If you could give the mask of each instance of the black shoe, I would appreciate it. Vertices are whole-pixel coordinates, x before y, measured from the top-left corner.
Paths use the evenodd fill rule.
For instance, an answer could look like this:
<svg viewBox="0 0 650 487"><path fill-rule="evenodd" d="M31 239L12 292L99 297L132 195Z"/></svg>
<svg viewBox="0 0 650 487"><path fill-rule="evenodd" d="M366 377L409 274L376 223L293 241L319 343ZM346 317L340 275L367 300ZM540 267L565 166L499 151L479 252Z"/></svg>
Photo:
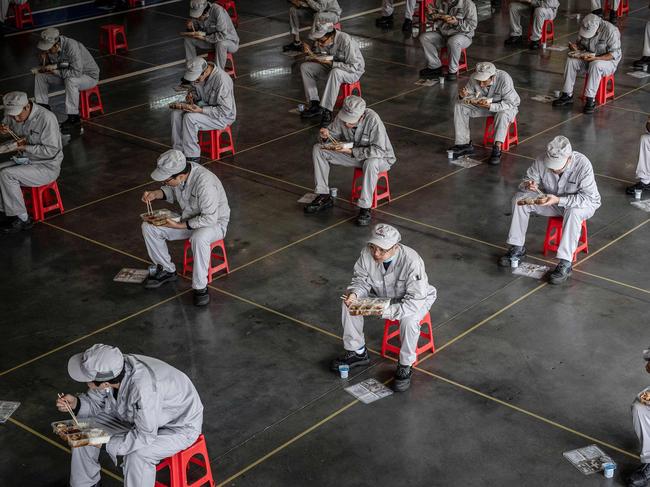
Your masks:
<svg viewBox="0 0 650 487"><path fill-rule="evenodd" d="M613 24L613 25L617 25L618 18L616 10L612 9L610 12L609 17L609 22Z"/></svg>
<svg viewBox="0 0 650 487"><path fill-rule="evenodd" d="M540 47L540 42L538 41L531 41L529 44L529 49L532 50L538 50Z"/></svg>
<svg viewBox="0 0 650 487"><path fill-rule="evenodd" d="M458 77L457 74L457 73L448 72L445 77L448 81L456 81Z"/></svg>
<svg viewBox="0 0 650 487"><path fill-rule="evenodd" d="M332 197L328 194L319 194L312 202L304 206L304 212L308 214L312 214L326 210L333 207L333 201Z"/></svg>
<svg viewBox="0 0 650 487"><path fill-rule="evenodd" d="M521 261L526 255L526 251L525 247L512 245L506 254L499 258L498 265L502 267L511 267L511 259L515 258Z"/></svg>
<svg viewBox="0 0 650 487"><path fill-rule="evenodd" d="M312 100L309 108L308 109L301 112L301 118L311 118L316 117L321 115L323 110L320 106L319 101Z"/></svg>
<svg viewBox="0 0 650 487"><path fill-rule="evenodd" d="M630 195L634 195L635 194L635 190L650 190L650 183L648 184L644 184L643 182L639 181L637 183L633 185L626 188L626 194Z"/></svg>
<svg viewBox="0 0 650 487"><path fill-rule="evenodd" d="M592 114L595 110L596 105L595 100L593 97L586 97L585 102L583 109L583 113L586 114Z"/></svg>
<svg viewBox="0 0 650 487"><path fill-rule="evenodd" d="M454 159L466 155L474 155L474 148L471 142L467 144L460 144L452 146L449 150L454 150Z"/></svg>
<svg viewBox="0 0 650 487"><path fill-rule="evenodd" d="M358 354L354 351L346 351L344 355L335 359L331 363L331 370L337 372L339 371L339 365L348 365L351 369L355 367L369 364L370 360L367 349L364 349L364 352L362 354Z"/></svg>
<svg viewBox="0 0 650 487"><path fill-rule="evenodd" d="M495 144L494 143L492 150L488 163L491 165L496 165L500 164L500 160L501 154L502 152L500 147Z"/></svg>
<svg viewBox="0 0 650 487"><path fill-rule="evenodd" d="M567 106L573 105L573 100L574 102L573 96L563 92L560 97L556 99L552 102L552 106L554 107L558 107Z"/></svg>
<svg viewBox="0 0 650 487"><path fill-rule="evenodd" d="M435 79L442 75L442 69L441 67L433 69L434 68L425 68L421 70L420 71L419 73L422 79Z"/></svg>
<svg viewBox="0 0 650 487"><path fill-rule="evenodd" d="M553 272L550 273L549 278L549 283L555 285L563 283L568 280L572 273L572 266L571 262L561 259Z"/></svg>
<svg viewBox="0 0 650 487"><path fill-rule="evenodd" d="M320 125L321 128L325 128L329 126L332 121L332 113L331 111L326 109L322 109L322 114L321 118Z"/></svg>
<svg viewBox="0 0 650 487"><path fill-rule="evenodd" d="M394 381L394 390L397 392L403 392L407 390L410 386L412 371L411 367L399 364L395 372Z"/></svg>
<svg viewBox="0 0 650 487"><path fill-rule="evenodd" d="M283 46L282 51L285 52L302 52L303 48L301 42L292 42L288 44Z"/></svg>
<svg viewBox="0 0 650 487"><path fill-rule="evenodd" d="M176 272L171 272L165 271L161 265L158 264L156 272L153 276L149 276L144 282L144 287L147 289L152 289L157 288L168 282L172 282L177 280L177 276Z"/></svg>
<svg viewBox="0 0 650 487"><path fill-rule="evenodd" d="M650 464L644 463L642 466L632 473L628 478L628 487L646 487L650 478Z"/></svg>
<svg viewBox="0 0 650 487"><path fill-rule="evenodd" d="M79 115L68 115L65 121L60 124L60 129L62 133L71 133L72 131L79 130L81 126L81 119Z"/></svg>
<svg viewBox="0 0 650 487"><path fill-rule="evenodd" d="M23 221L16 216L14 217L10 217L2 223L1 229L5 233L18 233L18 232L31 229L33 227L34 221L29 216L27 221Z"/></svg>
<svg viewBox="0 0 650 487"><path fill-rule="evenodd" d="M597 15L602 18L603 16L603 10L600 8L590 12L593 14Z"/></svg>
<svg viewBox="0 0 650 487"><path fill-rule="evenodd" d="M650 56L643 56L638 60L634 61L633 65L636 69L637 68L643 69L644 66L649 65L650 65Z"/></svg>
<svg viewBox="0 0 650 487"><path fill-rule="evenodd" d="M404 19L404 21L402 27L402 32L409 33L411 33L412 29L413 23L411 19Z"/></svg>
<svg viewBox="0 0 650 487"><path fill-rule="evenodd" d="M522 36L510 36L509 38L504 41L504 45L507 46L514 46L519 45L523 43L523 39Z"/></svg>
<svg viewBox="0 0 650 487"><path fill-rule="evenodd" d="M195 306L206 306L210 301L210 297L207 285L205 288L200 290L194 289L193 294L193 302Z"/></svg>
<svg viewBox="0 0 650 487"><path fill-rule="evenodd" d="M389 16L383 16L377 19L376 20L376 26L381 27L387 27L392 26L394 19L392 14Z"/></svg>
<svg viewBox="0 0 650 487"><path fill-rule="evenodd" d="M368 226L371 222L372 217L371 213L371 209L367 208L360 208L360 210L356 220L356 224L359 226Z"/></svg>

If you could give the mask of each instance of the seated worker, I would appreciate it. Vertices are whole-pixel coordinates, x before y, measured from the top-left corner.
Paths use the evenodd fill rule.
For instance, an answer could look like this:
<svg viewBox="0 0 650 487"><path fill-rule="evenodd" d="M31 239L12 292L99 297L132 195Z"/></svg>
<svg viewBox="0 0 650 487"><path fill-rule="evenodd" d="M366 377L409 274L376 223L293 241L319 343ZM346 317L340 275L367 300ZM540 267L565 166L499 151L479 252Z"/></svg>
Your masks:
<svg viewBox="0 0 650 487"><path fill-rule="evenodd" d="M633 66L638 69L642 69L646 66L650 66L650 20L646 22L644 36L642 56L639 60L634 61Z"/></svg>
<svg viewBox="0 0 650 487"><path fill-rule="evenodd" d="M420 330L420 322L427 313L436 299L436 289L429 284L423 260L415 250L400 243L401 236L397 229L387 224L377 224L373 230L372 235L354 266L354 274L351 282L347 289L342 307L343 344L346 353L331 363L331 369L338 372L339 365L347 364L350 368L368 364L370 361L364 338L364 317L350 314L348 307L358 299L369 297L391 298L390 304L381 315L381 319L399 320L401 345L398 364L394 380L395 390L400 392L409 389L412 371L411 367L417 358L416 351Z"/></svg>
<svg viewBox="0 0 650 487"><path fill-rule="evenodd" d="M642 403L637 396L632 405L632 414L633 426L641 447L640 460L642 465L628 478L628 487L646 487L650 478L650 405ZM643 358L646 362L645 367L646 372L650 373L650 348L643 351Z"/></svg>
<svg viewBox="0 0 650 487"><path fill-rule="evenodd" d="M325 55L333 55L333 61L316 58L301 65L301 73L306 99L311 106L300 115L304 118L321 116L321 127L325 127L332 121L332 114L342 83L353 83L359 80L364 72L365 62L357 42L349 35L343 32L336 31L331 23L315 25L310 35L315 41L315 49ZM318 80L327 80L323 94L322 100L318 97Z"/></svg>
<svg viewBox="0 0 650 487"><path fill-rule="evenodd" d="M590 114L594 112L595 106L595 97L602 77L613 74L616 70L621 57L621 46L619 30L610 23L593 14L589 14L582 20L579 32L579 37L576 43L569 43L570 51L586 51L592 54L579 58L567 57L564 74L564 84L560 98L553 101L552 106L557 107L572 105L574 100L573 91L576 78L579 73L587 73L588 79L584 92L585 98L583 113Z"/></svg>
<svg viewBox="0 0 650 487"><path fill-rule="evenodd" d="M524 245L529 219L531 213L548 217L563 216L562 235L556 256L560 261L549 277L550 284L559 284L565 282L571 276L573 256L580 238L582 222L592 217L601 204L601 200L595 180L592 165L586 156L573 150L568 139L563 136L557 136L547 144L546 154L537 158L527 171L526 180L519 186L520 191L513 197L511 226L507 242L510 246L509 250L499 261L499 265L503 267L509 266L513 257L520 260L527 254ZM540 192L550 198L542 205L518 205L517 201L524 198L540 196Z"/></svg>
<svg viewBox="0 0 650 487"><path fill-rule="evenodd" d="M182 152L190 162L199 162L201 151L198 141L198 132L204 130L223 129L233 123L236 117L236 108L233 89L233 82L230 76L222 69L216 65L200 57L196 57L187 63L184 79L193 84L193 89L189 91L186 97L186 105L184 109L176 109L172 111L172 138L173 148Z"/></svg>
<svg viewBox="0 0 650 487"><path fill-rule="evenodd" d="M40 51L39 58L43 69L35 75L34 82L35 102L49 109L49 89L65 88L65 110L68 118L60 125L65 134L80 126L81 122L79 114L79 92L96 86L99 79L99 68L94 59L84 45L77 41L60 35L58 29L48 28L41 32L41 38L37 45Z"/></svg>
<svg viewBox="0 0 650 487"><path fill-rule="evenodd" d="M56 400L56 407L61 412L67 412L69 406L80 420L90 420L110 434L111 438L105 445L106 451L117 466L117 456L123 457L122 465L125 486L155 487L156 465L162 460L190 447L201 434L203 418L203 406L197 391L188 377L181 371L158 359L141 355L123 354L117 347L101 344L95 344L84 352L72 356L68 362L68 373L74 381L87 383L88 391L77 395L66 394ZM101 445L72 448L70 487L99 486L101 466L99 462Z"/></svg>
<svg viewBox="0 0 650 487"><path fill-rule="evenodd" d="M19 5L26 3L29 0L0 0L0 25L6 22L8 11L10 4Z"/></svg>
<svg viewBox="0 0 650 487"><path fill-rule="evenodd" d="M479 62L466 85L459 90L459 94L454 109L455 145L449 149L454 151L454 159L464 155L471 155L475 152L471 142L470 125L470 118L485 118L489 116L494 116L494 143L489 163L495 165L500 163L501 151L502 144L508 132L508 128L517 115L520 98L515 89L512 79L509 74L502 70L498 70L491 62Z"/></svg>
<svg viewBox="0 0 650 487"><path fill-rule="evenodd" d="M169 254L166 241L189 239L194 260L192 282L194 293L193 299L196 306L206 306L210 300L207 284L208 269L210 264L211 243L225 238L230 215L230 210L224 189L217 176L199 164L187 161L180 151L172 149L163 153L157 160L157 167L151 174L152 179L163 183L161 189L143 192L142 202L150 202L163 199L170 203L177 202L183 212L179 221L168 219L166 225L158 226L145 222L142 223L142 232L149 257L157 267L156 273L145 280L144 287L148 289L157 288L166 283L177 280L176 268Z"/></svg>
<svg viewBox="0 0 650 487"><path fill-rule="evenodd" d="M519 0L511 2L509 6L510 24L510 37L503 43L507 46L519 45L523 43L521 17L530 17L532 9L532 20L529 49L539 49L543 26L545 20L554 20L556 16L559 5L559 0Z"/></svg>
<svg viewBox="0 0 650 487"><path fill-rule="evenodd" d="M331 164L363 169L363 179L360 197L357 204L360 208L356 223L361 226L368 226L371 221L371 207L379 173L390 170L396 160L393 148L387 134L385 126L376 112L366 107L366 103L362 98L352 95L346 98L341 109L329 127L320 129L320 138L322 143L315 144L313 148L313 158L315 182L317 196L313 202L306 205L303 210L309 214L320 212L333 206L333 200L329 193L329 175ZM353 142L352 148L339 148L335 150L325 149L322 144L330 144L331 139L341 142Z"/></svg>
<svg viewBox="0 0 650 487"><path fill-rule="evenodd" d="M626 193L630 195L635 195L635 190L650 191L650 117L647 118L645 127L646 133L641 135L640 142L639 156L636 171L637 183L626 188Z"/></svg>
<svg viewBox="0 0 650 487"><path fill-rule="evenodd" d="M289 14L290 32L293 37L293 42L283 46L283 51L293 51L302 52L303 48L300 36L300 23L301 17L309 17L313 29L316 24L329 23L335 24L339 23L342 10L337 0L289 0L290 5L289 10Z"/></svg>
<svg viewBox="0 0 650 487"><path fill-rule="evenodd" d="M610 6L609 17L609 22L616 26L617 23L617 11L620 4L620 0L613 0ZM592 13L602 18L604 14L602 6L602 0L591 0L591 5ZM606 0L607 4L610 1Z"/></svg>
<svg viewBox="0 0 650 487"><path fill-rule="evenodd" d="M56 116L48 110L28 100L26 93L14 91L3 95L4 116L0 129L0 134L14 133L20 140L13 142L13 150L18 152L19 158L0 164L0 209L8 218L1 225L3 232L12 233L30 229L33 225L33 221L28 214L20 186L35 187L49 184L58 178L63 157L61 134Z"/></svg>
<svg viewBox="0 0 650 487"><path fill-rule="evenodd" d="M378 27L391 28L393 24L394 0L382 0L381 17L376 19L376 24ZM405 0L405 8L404 19L402 27L402 31L406 33L411 33L413 25L412 21L417 1L418 0Z"/></svg>
<svg viewBox="0 0 650 487"><path fill-rule="evenodd" d="M188 62L197 56L196 47L208 50L214 50L215 62L221 69L225 68L228 53L236 53L239 47L239 38L228 12L216 2L210 3L206 0L192 0L190 4L190 17L187 21L187 31L202 32L205 36L184 37L185 58Z"/></svg>
<svg viewBox="0 0 650 487"><path fill-rule="evenodd" d="M431 79L439 77L442 73L442 65L439 52L442 48L447 47L449 61L447 79L456 80L462 49L470 47L478 23L476 6L472 0L452 0L451 2L442 4L442 8L436 12L433 5L428 5L428 13L434 21L432 32L427 32L420 35L420 42L424 51L427 67L420 71L420 76Z"/></svg>

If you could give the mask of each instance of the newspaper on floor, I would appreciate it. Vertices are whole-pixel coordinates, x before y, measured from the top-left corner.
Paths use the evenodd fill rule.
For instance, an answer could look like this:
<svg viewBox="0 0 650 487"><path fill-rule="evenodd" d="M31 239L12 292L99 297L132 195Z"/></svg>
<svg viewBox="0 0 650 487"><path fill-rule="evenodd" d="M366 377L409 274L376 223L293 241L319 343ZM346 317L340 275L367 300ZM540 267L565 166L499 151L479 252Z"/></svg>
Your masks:
<svg viewBox="0 0 650 487"><path fill-rule="evenodd" d="M531 101L532 100L544 103L550 103L556 98L550 95L536 95L531 97Z"/></svg>
<svg viewBox="0 0 650 487"><path fill-rule="evenodd" d="M534 264L526 262L521 262L519 266L512 271L513 274L531 278L536 279L540 279L551 269L547 266Z"/></svg>
<svg viewBox="0 0 650 487"><path fill-rule="evenodd" d="M596 445L590 445L582 448L564 452L563 455L569 462L585 475L589 475L602 470L605 463L614 463L611 457L607 455Z"/></svg>
<svg viewBox="0 0 650 487"><path fill-rule="evenodd" d="M345 388L345 390L365 404L371 403L382 398L393 394L393 391L375 379L367 379L361 382Z"/></svg>
<svg viewBox="0 0 650 487"><path fill-rule="evenodd" d="M5 423L18 408L20 406L20 402L0 401L0 424Z"/></svg>
<svg viewBox="0 0 650 487"><path fill-rule="evenodd" d="M650 73L643 71L634 71L632 72L628 72L627 75L637 78L642 79L648 77L650 77Z"/></svg>
<svg viewBox="0 0 650 487"><path fill-rule="evenodd" d="M113 280L116 282L131 283L135 283L140 284L148 277L149 273L148 269L122 268L116 275Z"/></svg>
<svg viewBox="0 0 650 487"><path fill-rule="evenodd" d="M301 197L297 202L303 204L308 204L314 201L314 200L317 196L316 194L312 193L307 193Z"/></svg>
<svg viewBox="0 0 650 487"><path fill-rule="evenodd" d="M648 200L641 200L631 201L631 205L642 210L646 212L650 212L650 199L646 199Z"/></svg>
<svg viewBox="0 0 650 487"><path fill-rule="evenodd" d="M560 45L556 46L548 46L544 49L547 50L552 51L556 51L560 52L568 50L568 46L565 46Z"/></svg>
<svg viewBox="0 0 650 487"><path fill-rule="evenodd" d="M417 85L422 86L432 86L439 83L439 79L419 79L413 84Z"/></svg>
<svg viewBox="0 0 650 487"><path fill-rule="evenodd" d="M469 168L482 164L482 162L467 156L463 156L456 159L450 161L452 165L453 164L464 168Z"/></svg>

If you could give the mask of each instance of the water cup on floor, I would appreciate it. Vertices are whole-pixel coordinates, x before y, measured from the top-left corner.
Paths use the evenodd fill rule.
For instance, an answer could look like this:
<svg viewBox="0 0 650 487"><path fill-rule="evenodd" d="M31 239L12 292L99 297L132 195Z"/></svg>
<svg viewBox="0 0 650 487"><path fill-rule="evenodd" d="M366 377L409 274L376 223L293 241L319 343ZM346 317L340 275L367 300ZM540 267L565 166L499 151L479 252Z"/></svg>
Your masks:
<svg viewBox="0 0 650 487"><path fill-rule="evenodd" d="M454 151L452 150L447 150L447 157L449 161L453 160L454 156Z"/></svg>
<svg viewBox="0 0 650 487"><path fill-rule="evenodd" d="M519 265L519 259L515 257L513 259L512 257L510 261L511 265L511 268L517 268Z"/></svg>
<svg viewBox="0 0 650 487"><path fill-rule="evenodd" d="M339 370L341 379L347 379L349 374L349 369L350 369L349 365L345 364L341 364L340 366L339 364Z"/></svg>
<svg viewBox="0 0 650 487"><path fill-rule="evenodd" d="M338 189L336 188L330 188L330 195L332 198L336 198L338 193Z"/></svg>
<svg viewBox="0 0 650 487"><path fill-rule="evenodd" d="M640 200L642 195L642 190L640 189L635 189L634 192L634 197L636 200Z"/></svg>
<svg viewBox="0 0 650 487"><path fill-rule="evenodd" d="M298 104L297 108L299 113L301 113L305 111L305 105L303 104Z"/></svg>
<svg viewBox="0 0 650 487"><path fill-rule="evenodd" d="M148 266L148 270L149 276L153 276L156 274L157 270L157 266L156 264L152 264Z"/></svg>
<svg viewBox="0 0 650 487"><path fill-rule="evenodd" d="M615 470L616 465L614 463L608 462L603 465L603 470L605 479L606 478L613 478Z"/></svg>
<svg viewBox="0 0 650 487"><path fill-rule="evenodd" d="M561 94L561 91L559 90L554 90L553 93L554 98L560 98Z"/></svg>

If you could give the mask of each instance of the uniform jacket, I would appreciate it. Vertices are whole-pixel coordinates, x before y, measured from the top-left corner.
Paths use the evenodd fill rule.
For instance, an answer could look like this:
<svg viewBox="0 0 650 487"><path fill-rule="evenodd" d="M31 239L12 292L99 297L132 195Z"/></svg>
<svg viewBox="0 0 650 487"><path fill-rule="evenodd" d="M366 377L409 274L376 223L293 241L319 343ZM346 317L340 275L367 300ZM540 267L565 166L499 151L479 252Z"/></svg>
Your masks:
<svg viewBox="0 0 650 487"><path fill-rule="evenodd" d="M355 159L360 160L364 160L370 158L378 158L386 160L391 166L396 160L392 145L388 137L385 127L378 114L373 109L366 109L363 116L355 128L348 128L337 116L333 121L328 128L332 137L342 142L353 142L352 154Z"/></svg>
<svg viewBox="0 0 650 487"><path fill-rule="evenodd" d="M617 27L602 19L596 33L592 38L588 39L578 37L578 43L579 47L587 51L595 53L596 57L609 53L613 56L613 62L617 65L621 59L622 53L621 48L620 33Z"/></svg>
<svg viewBox="0 0 650 487"><path fill-rule="evenodd" d="M69 64L69 67L65 69L59 69L62 78L77 78L86 75L96 80L99 80L99 68L94 59L85 46L81 43L75 40L60 35L61 50L56 54L47 54L51 63L60 63L65 62Z"/></svg>
<svg viewBox="0 0 650 487"><path fill-rule="evenodd" d="M438 20L437 29L441 34L448 37L457 34L462 34L469 38L473 37L478 23L478 19L476 6L472 0L453 0L450 2L443 2L439 9L447 15L455 17L458 21L454 26Z"/></svg>
<svg viewBox="0 0 650 487"><path fill-rule="evenodd" d="M336 31L334 41L331 46L325 48L324 51L328 54L333 56L333 68L338 68L350 73L355 74L359 77L364 73L365 67L365 62L357 42L348 34L340 31Z"/></svg>
<svg viewBox="0 0 650 487"><path fill-rule="evenodd" d="M511 109L517 110L520 103L520 98L514 87L513 81L509 74L504 71L497 69L493 83L488 88L481 88L479 82L471 78L466 87L474 96L492 98L493 100L489 110L493 112L503 111Z"/></svg>
<svg viewBox="0 0 650 487"><path fill-rule="evenodd" d="M209 77L201 84L195 84L196 101L202 101L206 104L202 108L204 114L212 118L221 120L229 126L236 120L236 109L232 79L225 71L213 63L208 63L213 65L213 71Z"/></svg>
<svg viewBox="0 0 650 487"><path fill-rule="evenodd" d="M214 44L221 41L226 40L233 42L237 46L239 46L239 38L228 12L222 7L216 3L212 3L207 18L203 21L194 20L195 28L197 27L206 33L205 41Z"/></svg>
<svg viewBox="0 0 650 487"><path fill-rule="evenodd" d="M316 12L323 13L333 13L340 17L342 10L339 5L337 0L304 0L310 8Z"/></svg>

